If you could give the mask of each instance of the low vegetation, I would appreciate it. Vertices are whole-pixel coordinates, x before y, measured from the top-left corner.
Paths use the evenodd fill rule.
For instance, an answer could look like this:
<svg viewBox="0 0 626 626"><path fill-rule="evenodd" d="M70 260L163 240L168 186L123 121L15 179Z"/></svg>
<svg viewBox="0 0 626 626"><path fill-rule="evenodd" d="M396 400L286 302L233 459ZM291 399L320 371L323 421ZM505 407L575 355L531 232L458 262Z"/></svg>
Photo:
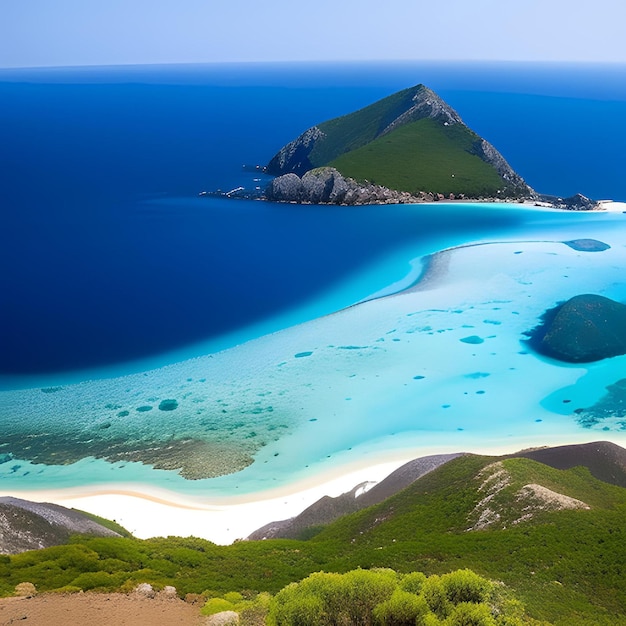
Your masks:
<svg viewBox="0 0 626 626"><path fill-rule="evenodd" d="M495 584L469 570L460 570L440 576L434 575L427 577L418 572L400 576L392 569L357 570L343 574L315 573L298 583L294 583L284 588L270 601L267 622L271 626L333 626L343 624L358 626L434 626L439 624L449 626L520 626L525 623L539 623L526 617L520 604L510 598Z"/></svg>
<svg viewBox="0 0 626 626"><path fill-rule="evenodd" d="M323 570L328 575L363 570L396 572L390 595L376 603L378 618L388 611L418 611L423 602L399 592L408 592L429 602L418 572L442 578L454 571L470 569L482 578L497 581L521 602L528 617L561 625L626 625L626 489L597 480L583 467L561 471L525 458L500 459L468 455L449 462L383 503L343 518L323 528L308 531L308 540L239 541L230 546L219 546L197 538L158 538L154 539L73 537L69 544L0 558L0 594L12 595L17 584L32 581L40 592L59 590L129 591L144 581L159 589L173 584L181 595L198 594L204 601L219 598L238 612L246 610L257 617L266 610L280 613L279 598L289 599L295 588L288 586ZM485 468L499 462L508 479L492 500L501 522L480 530L469 530L475 523L477 506L485 497ZM518 497L527 485L539 485L551 492L583 503L590 508L555 509L534 501L533 515L520 521L528 502ZM479 616L459 623L490 624L483 608L467 607L458 610ZM434 610L434 615L427 624L448 623ZM214 601L204 611L228 605ZM309 598L306 602L319 607L318 601Z"/></svg>
<svg viewBox="0 0 626 626"><path fill-rule="evenodd" d="M343 154L329 163L346 176L359 180L365 180L391 188L415 194L421 191L440 193L446 196L450 194L464 194L470 197L491 197L513 192L504 188L504 182L493 167L475 153L474 145L481 139L462 124L445 126L430 118L426 118L403 126L359 148Z"/></svg>

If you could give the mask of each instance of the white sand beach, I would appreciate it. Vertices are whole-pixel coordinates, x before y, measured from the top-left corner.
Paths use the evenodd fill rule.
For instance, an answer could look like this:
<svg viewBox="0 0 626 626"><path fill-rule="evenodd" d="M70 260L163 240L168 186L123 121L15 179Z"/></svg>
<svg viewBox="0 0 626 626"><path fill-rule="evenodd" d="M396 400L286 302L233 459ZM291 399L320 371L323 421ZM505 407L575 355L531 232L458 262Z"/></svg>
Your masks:
<svg viewBox="0 0 626 626"><path fill-rule="evenodd" d="M34 491L3 491L3 495L39 502L51 502L65 507L78 509L116 521L139 538L174 536L192 536L206 539L225 546L238 539L244 539L255 530L270 522L293 517L324 496L336 497L365 482L379 482L403 464L418 457L434 454L459 452L452 448L443 446L435 449L425 449L392 454L379 453L377 462L373 465L338 467L309 480L291 484L265 492L243 496L228 496L208 499L186 496L147 485L103 485L97 488L91 487ZM565 440L518 441L513 445L506 445L478 447L469 451L477 454L502 455L533 447L552 446L597 441L586 432L577 438ZM612 441L626 447L626 434L622 437L610 437Z"/></svg>
<svg viewBox="0 0 626 626"><path fill-rule="evenodd" d="M337 496L365 481L379 481L406 461L431 454L462 452L502 454L530 447L608 440L626 446L624 417L616 413L581 422L581 415L606 395L609 386L626 377L626 356L594 364L561 364L536 356L524 342L525 332L533 328L542 314L557 303L580 293L598 293L624 301L623 272L626 256L620 216L596 214L593 219L576 215L566 228L556 221L558 235L527 231L525 239L479 242L439 253L418 285L216 353L138 374L57 387L2 392L5 439L24 451L0 463L3 494L78 508L119 522L139 537L175 535L204 537L218 543L229 543L272 521L292 517L324 495ZM76 455L68 463L49 463L68 451ZM587 245L591 237L606 244L595 251ZM586 246L571 245L575 239L587 239ZM187 480L177 472L187 472L194 480Z"/></svg>
<svg viewBox="0 0 626 626"><path fill-rule="evenodd" d="M626 212L626 202L622 202L610 200L599 200L598 203L599 210L611 212Z"/></svg>

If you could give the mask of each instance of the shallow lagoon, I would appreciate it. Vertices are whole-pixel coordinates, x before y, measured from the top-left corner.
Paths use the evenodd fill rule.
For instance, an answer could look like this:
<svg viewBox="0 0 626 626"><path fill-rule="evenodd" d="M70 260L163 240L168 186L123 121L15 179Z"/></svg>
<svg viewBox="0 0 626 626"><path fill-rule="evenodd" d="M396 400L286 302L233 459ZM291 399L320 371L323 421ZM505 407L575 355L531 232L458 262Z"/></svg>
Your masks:
<svg viewBox="0 0 626 626"><path fill-rule="evenodd" d="M605 410L602 419L585 419L585 411L606 397L607 387L626 377L626 356L583 366L564 365L535 355L524 342L524 333L534 327L544 310L576 294L593 292L626 301L623 271L626 261L626 216L620 213L574 214L503 205L417 205L409 209L451 220L460 208L491 215L490 238L478 238L476 230L428 240L423 246L403 249L405 276L399 275L399 251L371 265L320 300L337 313L313 317L320 301L293 313L293 322L308 315L309 321L278 329L289 317L266 321L268 334L259 326L241 330L228 348L217 350L205 343L206 355L132 374L71 383L2 392L5 462L0 465L0 475L6 490L21 490L92 485L140 483L207 497L259 492L309 477L332 468L396 451L417 456L424 450L518 449L526 446L606 438L623 443L626 430L623 415ZM612 246L603 252L581 252L562 242L591 237ZM358 304L343 309L345 294L357 294L368 283L378 287Z"/></svg>

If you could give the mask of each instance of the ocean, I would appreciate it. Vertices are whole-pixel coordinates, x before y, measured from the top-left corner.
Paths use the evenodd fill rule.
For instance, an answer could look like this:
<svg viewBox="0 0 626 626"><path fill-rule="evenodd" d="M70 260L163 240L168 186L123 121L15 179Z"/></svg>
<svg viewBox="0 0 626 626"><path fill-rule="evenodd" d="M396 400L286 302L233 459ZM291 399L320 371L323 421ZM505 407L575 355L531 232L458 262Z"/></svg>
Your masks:
<svg viewBox="0 0 626 626"><path fill-rule="evenodd" d="M596 199L626 200L623 151L626 144L626 70L625 66L419 63L389 64L249 64L0 70L0 141L1 219L0 360L1 479L5 488L26 489L128 481L155 484L183 492L255 491L362 453L448 441L465 448L488 432L493 441L521 441L549 424L546 440L585 434L588 427L558 405L561 391L576 384L582 408L598 400L624 367L619 358L593 368L556 367L520 348L522 333L560 293L555 277L578 272L575 286L626 300L620 281L623 215L579 215L499 205L394 206L349 208L283 205L200 196L203 191L262 187L269 179L249 166L264 165L281 146L315 123L352 111L402 88L424 82L452 105L471 128L495 145L529 184L542 193L566 196L579 192ZM474 249L468 267L481 266L481 259L499 259L502 245L522 246L528 266L511 268L508 281L483 272L483 285L498 284L504 303L464 291L472 276L451 273L452 292L443 282L422 305L413 296L381 298L352 308L371 297L395 293L419 279L425 255L475 242L493 245ZM450 372L450 356L463 338L446 339L485 322L498 331L489 341L507 343L493 354L477 355L474 369L460 357ZM535 390L503 430L494 422L520 391L504 374L521 370ZM573 254L558 242L592 234L613 246L607 255ZM445 398L454 393L492 397L490 409L451 404ZM421 334L432 355L430 364L403 342ZM487 303L517 320L514 326L480 308ZM460 312L480 311L483 318L456 324ZM621 436L622 424L615 420L597 425ZM483 381L480 389L465 389L466 381ZM437 432L427 425L443 411ZM534 307L520 304L521 290ZM406 326L420 313L420 325Z"/></svg>

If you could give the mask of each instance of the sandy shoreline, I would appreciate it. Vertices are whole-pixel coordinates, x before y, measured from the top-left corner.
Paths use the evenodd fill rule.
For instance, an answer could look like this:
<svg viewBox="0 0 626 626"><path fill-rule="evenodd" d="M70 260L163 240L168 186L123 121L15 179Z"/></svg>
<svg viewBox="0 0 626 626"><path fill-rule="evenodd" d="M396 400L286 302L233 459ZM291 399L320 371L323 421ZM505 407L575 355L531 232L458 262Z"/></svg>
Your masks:
<svg viewBox="0 0 626 626"><path fill-rule="evenodd" d="M555 240L478 242L445 249L429 256L417 283L396 293L404 299L383 297L253 341L219 353L137 375L80 384L44 394L36 391L14 392L14 421L19 435L34 402L48 420L54 408L63 427L61 441L79 434L90 441L103 421L101 406L132 409L153 397L177 398L183 416L177 438L194 436L193 419L202 427L199 407L210 406L216 415L226 414L218 398L226 398L233 415L255 416L254 431L290 423L279 415L298 410L291 429L280 438L268 437L268 445L255 454L255 472L235 469L218 479L219 487L182 485L180 492L143 483L151 464L128 468L125 481L89 484L89 474L102 466L84 463L76 481L88 484L60 489L8 489L2 494L81 509L118 522L139 538L194 535L225 545L270 522L293 517L323 496L337 496L364 482L380 481L407 461L434 454L467 452L496 455L514 453L524 448L584 443L605 439L626 447L626 432L582 429L560 409L562 402L593 403L606 386L603 377L583 379L583 368L557 367L528 357L518 340L548 304L583 289L601 289L618 283L623 260L623 240L610 238L612 249L600 256L577 252ZM169 414L133 410L132 426L149 434L169 427ZM127 436L127 421L106 414L107 433L119 426L118 437ZM271 395L271 411L258 414L257 406ZM604 237L604 231L590 225L583 235ZM579 229L558 230L562 238L579 236ZM611 271L599 282L597 269L607 264ZM551 398L555 391L567 388L566 400ZM613 212L624 203L606 203ZM233 448L248 439L232 440ZM576 284L567 280L569 274L576 275ZM540 285L551 285L544 295ZM32 423L39 428L36 411Z"/></svg>
<svg viewBox="0 0 626 626"><path fill-rule="evenodd" d="M92 486L32 491L7 491L3 495L41 502L49 502L89 512L118 522L140 539L162 536L196 536L224 545L246 537L253 531L270 522L293 517L324 496L335 497L352 489L363 482L380 482L401 465L416 458L436 454L459 452L457 448L440 446L436 448L422 448L418 450L400 450L377 454L375 460L363 461L325 471L313 477L269 490L252 494L205 499L195 496L188 496L147 485L132 485L110 484L96 488ZM511 454L525 448L586 443L599 440L598 433L587 432L565 441L556 437L539 440L530 437L525 441L517 440L513 443L472 447L470 453L495 455ZM626 436L616 438L612 432L609 440L626 447Z"/></svg>
<svg viewBox="0 0 626 626"><path fill-rule="evenodd" d="M610 212L626 212L626 202L622 202L610 200L599 200L598 203L598 210Z"/></svg>

